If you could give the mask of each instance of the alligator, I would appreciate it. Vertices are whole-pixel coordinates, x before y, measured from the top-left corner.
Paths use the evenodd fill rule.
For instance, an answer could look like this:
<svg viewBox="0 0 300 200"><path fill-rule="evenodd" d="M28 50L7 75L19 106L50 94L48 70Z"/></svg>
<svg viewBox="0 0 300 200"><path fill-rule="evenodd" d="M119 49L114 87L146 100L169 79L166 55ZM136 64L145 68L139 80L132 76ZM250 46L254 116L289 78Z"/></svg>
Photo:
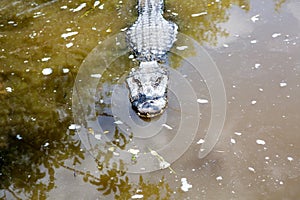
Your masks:
<svg viewBox="0 0 300 200"><path fill-rule="evenodd" d="M129 96L132 107L140 117L150 118L162 114L167 105L167 93L169 74L167 69L168 65L168 61L167 54L176 40L177 31L178 27L175 23L165 20L163 16L164 2L163 0L138 0L138 18L134 24L127 29L126 34L126 40L129 48L133 53L136 59L139 63L139 67L135 70L133 68L126 80L130 92Z"/></svg>

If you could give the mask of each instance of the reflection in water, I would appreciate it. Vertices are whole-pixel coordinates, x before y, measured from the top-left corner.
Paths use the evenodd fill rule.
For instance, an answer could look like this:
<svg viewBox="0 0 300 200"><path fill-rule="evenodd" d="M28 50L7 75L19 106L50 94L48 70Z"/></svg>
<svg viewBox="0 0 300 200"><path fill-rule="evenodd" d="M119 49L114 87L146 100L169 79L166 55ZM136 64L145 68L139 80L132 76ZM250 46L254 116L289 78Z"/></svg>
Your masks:
<svg viewBox="0 0 300 200"><path fill-rule="evenodd" d="M227 55L216 59L222 60L222 71L226 77L226 85L232 97L229 115L229 123L224 131L224 137L217 149L207 159L199 160L192 155L198 152L198 146L194 144L185 155L172 166L178 174L170 173L168 169L137 177L118 169L123 163L114 163L118 168L107 167L114 152L99 152L95 162L87 163L90 155L83 151L79 140L73 131L66 131L72 121L70 110L72 87L78 68L91 49L110 35L131 24L136 18L135 1L102 1L96 6L96 1L71 1L67 0L57 1L36 0L38 1L1 0L0 5L0 177L0 199L43 199L56 197L69 191L82 180L87 184L81 184L79 190L82 196L102 198L102 194L117 199L128 199L135 195L141 195L145 198L166 199L178 198L205 199L258 199L272 199L290 197L295 199L299 194L296 189L299 184L299 141L293 139L298 127L299 116L294 111L298 103L292 99L297 96L297 82L293 75L285 72L290 77L285 96L281 96L268 82L261 86L254 84L276 101L273 107L267 107L267 116L261 116L259 109L254 111L253 106L259 106L260 101L255 105L243 105L248 101L245 87L240 96L229 88L242 86L243 81L252 86L254 81L249 82L243 78L251 76L255 78L252 72L248 73L247 68L230 70L228 66L233 67L245 62L251 63L258 56L248 54L229 64ZM228 35L228 30L223 29L218 25L227 21L230 17L232 7L241 7L244 11L251 12L250 2L254 4L254 8L261 6L255 1L232 0L214 1L186 1L178 3L172 0L166 2L166 17L179 24L180 31L193 37L200 43L216 44L218 37ZM299 35L294 36L289 36L295 38L295 44L288 52L289 62L281 65L293 65L294 71L299 72L299 60L295 60L295 52L299 53ZM118 74L131 68L128 63L105 73L103 79L111 84L116 83ZM113 129L111 139L121 149L129 141L118 129ZM186 177L193 187L188 193L182 193L180 177ZM282 79L287 78L273 71L260 74L266 82L271 74ZM277 98L284 98L290 96L292 106L275 107L283 103ZM279 12L285 1L277 0L275 9ZM96 165L96 170L92 171L87 168L77 169L83 165ZM271 56L270 52L261 52L271 60L284 55ZM233 136L226 135L227 131L231 131L239 124ZM203 107L202 121L205 125L205 112L210 110ZM268 98L257 95L258 100L269 102ZM291 25L285 29L287 35L295 27ZM266 19L277 25L270 27L277 31L278 24L270 19ZM49 75L43 75L43 69L51 69ZM103 108L100 114L105 114L105 104L100 104ZM63 182L69 175L73 178L68 182ZM62 177L57 175L61 170L65 170ZM262 36L262 40L269 40L267 36ZM260 140L267 141L264 147ZM274 114L274 107L280 110ZM62 37L67 32L70 36ZM282 117L288 108L288 113ZM280 120L276 117L280 113ZM254 140L255 147L251 145ZM120 64L128 62L124 60Z"/></svg>

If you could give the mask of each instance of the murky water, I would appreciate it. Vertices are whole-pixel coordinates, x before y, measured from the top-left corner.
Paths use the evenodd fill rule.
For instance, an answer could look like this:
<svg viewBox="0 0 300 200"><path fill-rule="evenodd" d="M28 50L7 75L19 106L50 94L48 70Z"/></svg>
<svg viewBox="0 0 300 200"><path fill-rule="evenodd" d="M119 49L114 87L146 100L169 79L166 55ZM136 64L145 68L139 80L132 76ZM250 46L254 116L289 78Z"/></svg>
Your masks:
<svg viewBox="0 0 300 200"><path fill-rule="evenodd" d="M165 17L179 24L180 32L195 39L205 50L194 48L191 52L183 49L193 47L179 39L170 56L172 68L168 110L160 118L150 121L142 121L129 108L124 78L134 64L122 47L115 48L107 42L136 20L135 1L17 1L1 0L0 5L0 185L0 199L7 199L293 199L299 199L300 169L299 104L300 92L300 4L297 0L283 1L237 1L167 1ZM214 115L213 109L222 110L213 94L216 74L206 75L204 69L198 73L188 58L197 55L201 58L197 61L201 66L213 63L217 66L224 84L227 101L225 124L218 142L211 152L204 159L199 157L206 133L210 131L212 119L219 119L220 112ZM116 59L103 71L101 79L96 67L108 65L104 62L117 55ZM86 122L96 122L103 128L101 133L91 124ZM170 166L159 166L163 161L170 162ZM193 127L199 120L199 126L194 133ZM99 48L102 59L95 56ZM81 100L87 100L87 104L80 105ZM95 83L95 90L89 84ZM194 96L189 92L192 87ZM167 148L170 142L172 148Z"/></svg>

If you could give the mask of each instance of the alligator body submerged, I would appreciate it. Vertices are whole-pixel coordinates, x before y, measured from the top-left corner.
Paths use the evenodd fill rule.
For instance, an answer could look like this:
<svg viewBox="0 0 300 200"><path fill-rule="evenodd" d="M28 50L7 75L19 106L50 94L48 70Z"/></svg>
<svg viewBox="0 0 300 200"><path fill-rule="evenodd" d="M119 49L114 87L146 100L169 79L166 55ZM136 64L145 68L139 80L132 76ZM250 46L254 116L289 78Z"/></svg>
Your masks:
<svg viewBox="0 0 300 200"><path fill-rule="evenodd" d="M126 80L130 93L130 99L133 109L142 117L146 117L148 118L156 116L163 112L167 105L167 97L168 77L167 62L168 64L167 54L175 41L178 27L175 23L165 20L162 15L163 13L164 4L163 0L138 0L138 13L139 15L137 21L130 27L126 33L128 46L134 54L137 61L139 61L139 67L130 73Z"/></svg>

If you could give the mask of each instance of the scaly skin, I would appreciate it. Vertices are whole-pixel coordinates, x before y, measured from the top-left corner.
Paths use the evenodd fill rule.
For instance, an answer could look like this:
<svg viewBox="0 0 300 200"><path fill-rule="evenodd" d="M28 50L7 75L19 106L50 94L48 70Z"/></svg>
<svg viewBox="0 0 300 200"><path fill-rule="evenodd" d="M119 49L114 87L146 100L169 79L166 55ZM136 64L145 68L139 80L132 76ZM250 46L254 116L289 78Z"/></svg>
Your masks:
<svg viewBox="0 0 300 200"><path fill-rule="evenodd" d="M131 72L126 81L130 91L130 99L134 110L136 110L139 115L143 117L153 117L162 113L167 104L167 94L168 72L163 63L167 63L167 52L169 51L176 39L177 29L177 25L164 19L162 15L163 13L163 0L139 0L138 5L138 11L139 15L137 21L127 30L127 40L129 48L134 52L136 59L141 63L137 70Z"/></svg>

